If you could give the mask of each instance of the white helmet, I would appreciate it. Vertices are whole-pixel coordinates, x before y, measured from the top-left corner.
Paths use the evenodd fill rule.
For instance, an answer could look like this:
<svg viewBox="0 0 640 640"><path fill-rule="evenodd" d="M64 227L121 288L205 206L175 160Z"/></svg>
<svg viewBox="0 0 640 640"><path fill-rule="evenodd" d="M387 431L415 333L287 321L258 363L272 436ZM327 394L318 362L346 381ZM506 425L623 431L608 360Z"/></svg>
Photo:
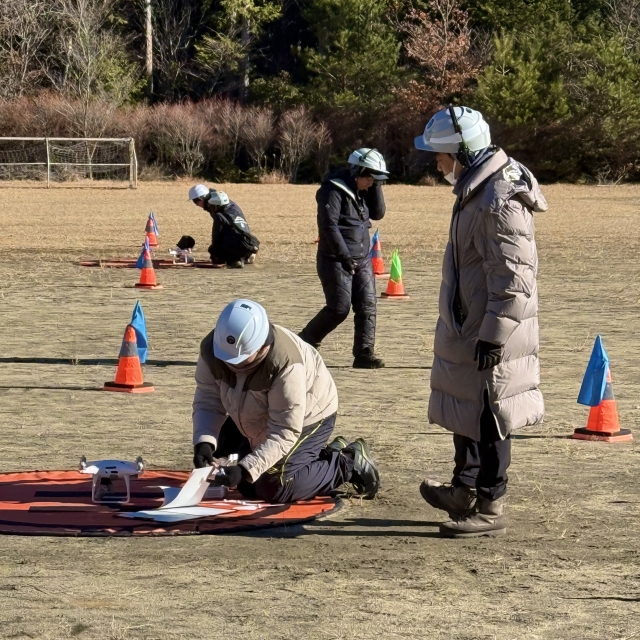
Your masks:
<svg viewBox="0 0 640 640"><path fill-rule="evenodd" d="M369 169L372 176L378 180L386 180L390 174L387 170L385 161L381 153L377 149L362 148L352 152L348 159L348 163L353 166L363 167Z"/></svg>
<svg viewBox="0 0 640 640"><path fill-rule="evenodd" d="M448 107L436 113L427 124L423 135L416 137L414 143L416 148L420 150L456 155L461 149L461 144L463 140L468 151L476 152L488 147L491 143L490 130L481 113L466 107ZM457 123L454 123L450 110L454 112Z"/></svg>
<svg viewBox="0 0 640 640"><path fill-rule="evenodd" d="M197 184L190 189L189 194L189 200L203 199L209 196L208 201L210 204L220 206L225 206L229 204L229 199L226 193L221 191L217 191L209 188L202 184Z"/></svg>
<svg viewBox="0 0 640 640"><path fill-rule="evenodd" d="M209 193L210 189L203 184L197 184L190 188L189 193L189 200L200 199L206 197Z"/></svg>
<svg viewBox="0 0 640 640"><path fill-rule="evenodd" d="M240 364L263 347L269 335L269 321L265 309L258 303L245 299L238 299L227 305L220 315L216 324L214 335L214 353L215 357L231 365L236 365Z"/></svg>

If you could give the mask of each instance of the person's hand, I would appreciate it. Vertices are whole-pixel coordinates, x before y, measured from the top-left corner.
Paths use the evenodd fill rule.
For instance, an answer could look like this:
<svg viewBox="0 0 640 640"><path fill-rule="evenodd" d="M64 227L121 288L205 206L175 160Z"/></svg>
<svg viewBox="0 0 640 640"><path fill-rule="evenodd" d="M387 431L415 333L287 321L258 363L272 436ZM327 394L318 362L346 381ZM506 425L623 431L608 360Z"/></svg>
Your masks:
<svg viewBox="0 0 640 640"><path fill-rule="evenodd" d="M195 468L202 468L208 466L212 466L213 462L213 456L216 448L209 442L201 442L194 446L194 454L193 463Z"/></svg>
<svg viewBox="0 0 640 640"><path fill-rule="evenodd" d="M356 261L351 258L348 259L342 262L342 265L345 270L352 275L355 274L356 269L358 265Z"/></svg>
<svg viewBox="0 0 640 640"><path fill-rule="evenodd" d="M227 487L237 486L243 478L242 467L239 465L234 465L232 466L225 466L219 467L216 473L210 478L209 482L215 486L229 486Z"/></svg>
<svg viewBox="0 0 640 640"><path fill-rule="evenodd" d="M497 366L502 361L502 347L482 340L478 340L476 346L475 358L474 359L478 361L478 371L483 371Z"/></svg>

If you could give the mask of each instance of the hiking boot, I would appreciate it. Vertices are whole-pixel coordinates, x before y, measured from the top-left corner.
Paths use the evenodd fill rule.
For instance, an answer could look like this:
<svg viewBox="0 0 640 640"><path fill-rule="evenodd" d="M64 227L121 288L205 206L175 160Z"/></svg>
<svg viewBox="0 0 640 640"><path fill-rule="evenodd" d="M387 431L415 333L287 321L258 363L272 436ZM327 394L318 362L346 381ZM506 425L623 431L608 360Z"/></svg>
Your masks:
<svg viewBox="0 0 640 640"><path fill-rule="evenodd" d="M428 479L422 482L419 490L424 500L434 508L447 512L450 518L454 519L459 518L464 518L473 512L476 502L476 491L466 487L457 487L450 484L444 484Z"/></svg>
<svg viewBox="0 0 640 640"><path fill-rule="evenodd" d="M241 260L238 261L226 262L226 268L229 269L240 269L244 267L244 262Z"/></svg>
<svg viewBox="0 0 640 640"><path fill-rule="evenodd" d="M359 438L344 448L344 452L353 456L354 463L352 475L350 481L357 493L365 499L373 499L378 491L380 482L377 467L371 456L370 449L364 439Z"/></svg>
<svg viewBox="0 0 640 640"><path fill-rule="evenodd" d="M383 360L371 353L363 353L355 356L353 364L353 368L360 369L377 369L384 368L385 364Z"/></svg>
<svg viewBox="0 0 640 640"><path fill-rule="evenodd" d="M456 519L440 525L440 533L446 537L461 538L502 535L506 533L506 518L504 514L505 498L504 496L496 500L492 500L479 496L477 502L477 509L467 517Z"/></svg>
<svg viewBox="0 0 640 640"><path fill-rule="evenodd" d="M332 442L325 447L331 451L340 452L348 446L348 442L345 438L340 436L335 438Z"/></svg>

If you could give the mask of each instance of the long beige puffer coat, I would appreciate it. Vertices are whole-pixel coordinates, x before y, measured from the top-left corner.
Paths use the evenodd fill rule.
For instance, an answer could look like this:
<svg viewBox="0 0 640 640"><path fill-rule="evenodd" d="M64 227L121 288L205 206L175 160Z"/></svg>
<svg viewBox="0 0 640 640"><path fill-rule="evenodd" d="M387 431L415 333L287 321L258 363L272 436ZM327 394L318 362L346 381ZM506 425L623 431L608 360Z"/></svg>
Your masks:
<svg viewBox="0 0 640 640"><path fill-rule="evenodd" d="M485 389L501 438L505 438L512 430L542 422L545 402L539 389L537 259L533 212L547 211L547 203L534 176L524 167L499 150L473 173L462 177L453 190L457 198L452 219L450 239L445 252L439 303L439 318L436 328L429 408L429 420L455 433L480 441L480 418L484 404L483 398ZM477 339L503 346L503 360L497 367L480 372L475 355ZM457 287L463 322L460 326L453 311Z"/></svg>

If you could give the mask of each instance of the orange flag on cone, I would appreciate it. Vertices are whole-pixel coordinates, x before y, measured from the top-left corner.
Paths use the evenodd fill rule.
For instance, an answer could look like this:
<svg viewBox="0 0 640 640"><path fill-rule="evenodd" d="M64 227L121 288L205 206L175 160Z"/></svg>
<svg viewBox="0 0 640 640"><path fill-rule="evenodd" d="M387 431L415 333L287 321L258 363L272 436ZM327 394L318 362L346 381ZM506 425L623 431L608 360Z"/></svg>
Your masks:
<svg viewBox="0 0 640 640"><path fill-rule="evenodd" d="M103 390L110 391L130 393L143 393L155 391L152 383L145 383L143 379L143 375L138 353L136 334L134 327L129 324L126 328L119 356L118 365L114 382L105 382Z"/></svg>

